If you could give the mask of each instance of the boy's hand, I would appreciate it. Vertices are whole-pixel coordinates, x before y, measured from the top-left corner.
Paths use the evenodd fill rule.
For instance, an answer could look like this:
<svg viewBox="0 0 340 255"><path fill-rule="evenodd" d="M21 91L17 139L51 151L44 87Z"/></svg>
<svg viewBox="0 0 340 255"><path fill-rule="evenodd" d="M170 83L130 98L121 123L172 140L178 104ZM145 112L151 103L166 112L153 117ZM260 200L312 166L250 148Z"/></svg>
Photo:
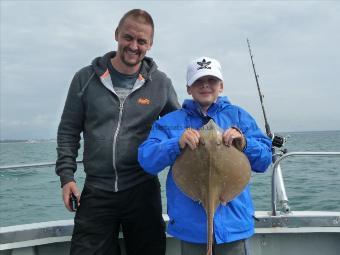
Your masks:
<svg viewBox="0 0 340 255"><path fill-rule="evenodd" d="M179 141L179 145L181 149L183 149L188 145L192 150L196 149L199 143L199 141L200 135L198 131L190 128L187 128L181 137Z"/></svg>
<svg viewBox="0 0 340 255"><path fill-rule="evenodd" d="M234 127L227 129L222 136L223 142L226 146L229 146L234 145L238 150L243 151L246 145L246 141L245 138L241 132L241 131L236 128L232 128Z"/></svg>

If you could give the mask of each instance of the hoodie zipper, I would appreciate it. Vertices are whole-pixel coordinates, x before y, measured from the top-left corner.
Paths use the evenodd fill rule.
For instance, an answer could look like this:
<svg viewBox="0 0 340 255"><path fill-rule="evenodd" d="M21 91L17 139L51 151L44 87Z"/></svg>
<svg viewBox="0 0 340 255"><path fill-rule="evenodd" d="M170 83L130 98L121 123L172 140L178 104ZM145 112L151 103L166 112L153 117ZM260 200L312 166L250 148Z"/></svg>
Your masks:
<svg viewBox="0 0 340 255"><path fill-rule="evenodd" d="M123 101L120 100L117 94L113 88L113 86L111 78L109 72L108 68L100 77L100 79L103 85L117 97L119 101L119 115L118 120L117 127L114 133L113 142L113 158L112 162L115 176L116 176L113 189L114 189L114 193L118 191L118 173L116 165L116 153L117 141L120 129L124 107L124 103L129 96L135 91L143 86L143 85L146 81L146 79L140 74L135 83L133 88ZM147 79L151 80L151 75L150 73Z"/></svg>
<svg viewBox="0 0 340 255"><path fill-rule="evenodd" d="M116 178L115 177L114 190L116 192L118 192L118 172L116 166L116 154L117 140L120 129L123 112L124 108L124 104L127 98L135 91L143 86L144 82L141 83L136 85L137 84L135 84L133 88L130 92L126 97L123 102L121 102L118 96L114 91L114 93L118 98L120 104L119 107L119 114L117 127L114 134L113 145L113 165ZM139 82L138 81L137 79L136 83Z"/></svg>
<svg viewBox="0 0 340 255"><path fill-rule="evenodd" d="M115 177L114 190L116 193L118 190L118 174L116 166L116 153L117 139L120 128L122 116L123 111L124 107L123 106L126 99L122 102L120 101L119 111L119 115L118 122L116 130L114 134L113 145L113 165L115 173L116 179Z"/></svg>

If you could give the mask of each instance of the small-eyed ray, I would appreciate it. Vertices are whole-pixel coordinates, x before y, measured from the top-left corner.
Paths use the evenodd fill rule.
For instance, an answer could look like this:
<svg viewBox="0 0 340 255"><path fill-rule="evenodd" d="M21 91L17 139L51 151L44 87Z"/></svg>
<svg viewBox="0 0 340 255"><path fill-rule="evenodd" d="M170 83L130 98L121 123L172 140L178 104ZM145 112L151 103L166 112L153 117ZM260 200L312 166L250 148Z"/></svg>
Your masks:
<svg viewBox="0 0 340 255"><path fill-rule="evenodd" d="M241 193L250 180L251 170L250 164L247 157L233 146L227 146L222 143L222 134L219 128L212 119L208 123L199 130L200 136L200 142L197 149L192 150L187 146L176 160L172 170L174 181L181 191L195 201L199 201L205 209L207 217L207 255L212 255L213 233L213 220L215 211L220 203L227 203Z"/></svg>

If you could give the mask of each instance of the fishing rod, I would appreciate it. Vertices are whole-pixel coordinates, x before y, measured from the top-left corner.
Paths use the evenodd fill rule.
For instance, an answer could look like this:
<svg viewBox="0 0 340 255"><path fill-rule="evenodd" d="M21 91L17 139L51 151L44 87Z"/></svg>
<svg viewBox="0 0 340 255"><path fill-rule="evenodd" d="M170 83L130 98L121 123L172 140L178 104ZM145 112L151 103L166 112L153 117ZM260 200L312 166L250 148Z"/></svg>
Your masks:
<svg viewBox="0 0 340 255"><path fill-rule="evenodd" d="M253 59L253 56L251 51L249 39L247 39L248 47L251 60L256 82L261 104L263 115L264 115L265 127L267 135L272 141L272 163L279 162L278 157L282 157L288 151L285 149L280 149L281 153L276 154L275 147L279 148L282 147L286 140L285 137L279 135L275 135L271 132L268 120L266 114L263 101L264 96L261 91L258 79L258 74L256 73L255 66ZM290 212L290 208L288 202L288 198L285 189L285 187L282 175L281 167L279 165L277 168L273 168L272 181L272 206L273 210L272 215L276 215L277 201L279 201L283 212L286 213Z"/></svg>
<svg viewBox="0 0 340 255"><path fill-rule="evenodd" d="M254 73L256 82L261 104L263 115L264 115L265 127L267 135L272 141L272 163L276 164L280 161L279 157L283 158L283 154L287 153L287 149L280 149L281 153L277 154L275 152L275 147L280 148L282 147L286 140L285 137L279 135L275 135L271 132L268 120L266 114L263 101L264 96L261 91L258 79L258 74L256 73L255 66L253 59L253 56L251 51L249 39L247 39L247 42L250 56ZM290 208L287 195L285 189L281 168L279 165L275 168L273 168L272 181L272 215L276 216L277 200L281 206L281 210L285 213L290 213Z"/></svg>
<svg viewBox="0 0 340 255"><path fill-rule="evenodd" d="M256 73L255 66L253 59L252 51L251 51L249 39L247 39L248 48L254 73L258 91L262 109L263 114L265 123L265 127L267 136L271 139L272 139L272 145L279 148L282 147L285 141L285 139L284 137L279 135L274 135L276 134L272 133L267 118L263 100L264 96L261 91L261 90L258 79L259 77L260 76Z"/></svg>

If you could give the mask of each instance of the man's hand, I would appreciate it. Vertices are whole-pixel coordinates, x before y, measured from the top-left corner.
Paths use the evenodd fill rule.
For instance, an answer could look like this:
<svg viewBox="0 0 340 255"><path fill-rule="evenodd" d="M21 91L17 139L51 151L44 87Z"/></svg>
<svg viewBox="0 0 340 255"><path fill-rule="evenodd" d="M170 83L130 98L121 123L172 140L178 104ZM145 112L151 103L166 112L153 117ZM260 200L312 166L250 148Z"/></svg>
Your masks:
<svg viewBox="0 0 340 255"><path fill-rule="evenodd" d="M80 194L77 187L76 183L73 181L71 182L69 182L63 186L62 190L63 194L63 200L66 208L71 212L73 212L73 211L70 204L70 199L72 194L77 198L78 204L78 208L80 205Z"/></svg>
<svg viewBox="0 0 340 255"><path fill-rule="evenodd" d="M222 137L223 143L227 146L229 146L234 145L238 150L243 151L246 145L246 141L245 138L242 133L238 129L234 128L228 128L224 133Z"/></svg>
<svg viewBox="0 0 340 255"><path fill-rule="evenodd" d="M180 148L183 149L188 145L192 150L196 149L199 143L199 141L200 135L198 131L190 128L189 128L185 130L179 141Z"/></svg>

